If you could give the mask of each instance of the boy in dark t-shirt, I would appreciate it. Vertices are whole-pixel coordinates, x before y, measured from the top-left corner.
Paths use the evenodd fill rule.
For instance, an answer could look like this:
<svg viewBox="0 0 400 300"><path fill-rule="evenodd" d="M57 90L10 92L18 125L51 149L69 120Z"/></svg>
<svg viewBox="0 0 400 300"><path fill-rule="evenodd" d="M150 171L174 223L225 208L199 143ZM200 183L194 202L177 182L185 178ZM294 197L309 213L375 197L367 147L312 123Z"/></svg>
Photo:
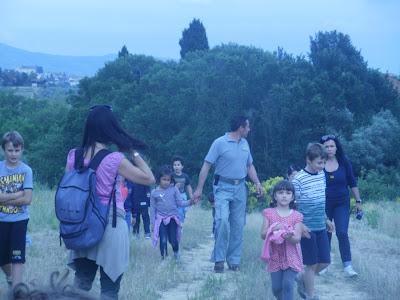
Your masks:
<svg viewBox="0 0 400 300"><path fill-rule="evenodd" d="M193 198L193 191L190 183L190 179L188 175L182 172L182 171L184 167L183 162L183 158L179 156L174 156L172 160L172 163L174 171L173 178L176 186L180 192L183 200L187 200ZM180 207L178 208L179 212L179 220L183 223L184 223L187 207Z"/></svg>

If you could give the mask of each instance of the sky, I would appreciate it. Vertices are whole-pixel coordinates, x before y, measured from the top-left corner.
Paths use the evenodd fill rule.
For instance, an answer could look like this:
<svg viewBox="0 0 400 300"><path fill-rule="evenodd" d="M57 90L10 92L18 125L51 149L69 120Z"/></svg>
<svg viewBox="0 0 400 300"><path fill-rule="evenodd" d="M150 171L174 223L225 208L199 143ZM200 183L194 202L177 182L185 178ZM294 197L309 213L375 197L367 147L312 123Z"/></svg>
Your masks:
<svg viewBox="0 0 400 300"><path fill-rule="evenodd" d="M237 44L257 47L272 52L281 46L286 52L296 55L308 55L310 40L318 31L336 30L349 35L354 46L359 50L370 67L400 75L400 0L242 0L73 0L0 0L0 43L35 52L68 55L103 55L118 52L124 44L131 53L150 55L159 58L167 58L178 59L180 48L178 43L183 31L195 17L200 19L205 27L210 47L232 42Z"/></svg>

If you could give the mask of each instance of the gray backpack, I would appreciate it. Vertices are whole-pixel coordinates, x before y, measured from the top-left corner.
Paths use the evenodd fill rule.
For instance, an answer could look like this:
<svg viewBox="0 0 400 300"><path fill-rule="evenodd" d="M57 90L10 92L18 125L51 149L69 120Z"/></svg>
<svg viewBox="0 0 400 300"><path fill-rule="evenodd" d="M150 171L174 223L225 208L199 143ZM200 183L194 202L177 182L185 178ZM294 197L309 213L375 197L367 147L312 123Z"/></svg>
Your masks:
<svg viewBox="0 0 400 300"><path fill-rule="evenodd" d="M74 169L66 172L58 185L55 197L55 211L57 219L60 221L60 244L62 239L67 249L78 250L89 248L99 243L104 233L108 220L108 216L111 200L113 204L113 214L112 225L116 228L115 181L109 200L108 205L101 204L98 196L96 192L96 169L104 158L112 152L105 149L100 150L93 158L87 167L84 166L83 149L81 148L75 150L75 158Z"/></svg>

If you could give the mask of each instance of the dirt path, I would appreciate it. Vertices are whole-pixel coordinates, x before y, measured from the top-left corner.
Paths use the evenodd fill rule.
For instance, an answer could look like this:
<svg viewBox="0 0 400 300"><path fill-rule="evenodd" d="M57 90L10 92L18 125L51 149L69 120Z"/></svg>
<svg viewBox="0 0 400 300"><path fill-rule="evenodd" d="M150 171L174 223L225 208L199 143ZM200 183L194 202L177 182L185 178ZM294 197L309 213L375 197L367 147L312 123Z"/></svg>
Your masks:
<svg viewBox="0 0 400 300"><path fill-rule="evenodd" d="M345 277L339 253L337 248L337 244L333 244L333 250L331 254L331 258L332 264L328 268L327 272L324 274L316 277L316 294L319 296L320 300L373 300L373 298L366 293L361 287L360 281L360 277L352 278Z"/></svg>
<svg viewBox="0 0 400 300"><path fill-rule="evenodd" d="M213 265L210 261L210 256L214 241L211 237L208 242L188 251L183 250L180 261L186 282L180 284L176 287L163 292L161 299L164 300L175 300L198 299L204 298L204 294L202 297L202 289L207 280L219 279L223 280L230 275L226 273L222 274L217 274L213 273Z"/></svg>
<svg viewBox="0 0 400 300"><path fill-rule="evenodd" d="M210 250L212 246L212 239L206 244L201 245L197 248L195 248L190 251L183 251L180 259L180 263L186 276L188 282L179 284L177 287L168 290L162 293L161 300L174 300L187 299L196 295L201 288L205 278L212 270L212 265L209 260L210 256Z"/></svg>
<svg viewBox="0 0 400 300"><path fill-rule="evenodd" d="M212 295L204 294L204 286L206 286L208 281L215 281L224 282L224 291L219 290L219 295L218 299L236 299L234 295L235 287L226 285L226 283L231 281L230 278L235 274L227 271L222 274L217 274L213 273L213 265L209 260L211 251L213 246L213 240L211 239L206 243L189 251L183 251L181 259L182 272L187 280L176 287L162 292L161 300L211 299ZM360 278L351 279L344 276L340 259L336 245L334 245L334 249L332 253L332 263L329 267L328 271L323 275L316 277L316 292L321 300L374 300L367 293L363 291L359 282ZM295 299L301 299L296 292ZM273 299L272 296L266 299Z"/></svg>

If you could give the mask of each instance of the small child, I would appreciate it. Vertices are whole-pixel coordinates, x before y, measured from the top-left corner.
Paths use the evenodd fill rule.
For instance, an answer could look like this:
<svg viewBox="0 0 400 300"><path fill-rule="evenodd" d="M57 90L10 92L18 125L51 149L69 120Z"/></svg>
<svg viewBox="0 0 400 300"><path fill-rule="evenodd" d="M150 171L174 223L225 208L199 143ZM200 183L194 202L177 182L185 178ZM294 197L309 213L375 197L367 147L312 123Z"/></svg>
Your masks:
<svg viewBox="0 0 400 300"><path fill-rule="evenodd" d="M173 183L173 172L169 166L162 166L159 171L157 178L158 186L151 193L150 200L151 214L150 218L153 230L153 246L156 246L159 238L160 240L160 253L163 260L167 254L167 239L173 248L173 250L175 259L179 259L179 244L182 226L178 216L178 207L186 207L194 204L194 200L185 201L182 199L181 194L178 189Z"/></svg>
<svg viewBox="0 0 400 300"><path fill-rule="evenodd" d="M133 233L139 236L140 228L140 220L142 217L144 231L144 235L146 239L151 239L150 228L150 219L148 210L150 203L150 187L145 185L137 184L134 183L132 188L133 192L130 196L132 199L133 206L132 209L132 215Z"/></svg>
<svg viewBox="0 0 400 300"><path fill-rule="evenodd" d="M297 165L292 164L288 167L287 174L287 180L292 181L293 179L296 175L296 174L302 169L297 166Z"/></svg>
<svg viewBox="0 0 400 300"><path fill-rule="evenodd" d="M311 143L307 146L306 155L306 167L297 173L292 182L295 188L296 205L304 217L304 224L311 230L310 235L310 239L301 238L301 246L305 268L304 273L300 273L296 280L298 284L298 293L302 298L311 299L318 299L314 294L314 287L315 275L327 267L330 263L330 247L328 237L327 228L330 232L334 230L334 224L330 222L325 213L325 203L326 199L325 194L326 186L325 179L325 175L323 171L327 156L324 148L321 144L315 143Z"/></svg>
<svg viewBox="0 0 400 300"><path fill-rule="evenodd" d="M12 131L4 134L1 145L4 152L5 161L0 161L0 261L0 265L6 276L8 284L14 287L22 281L23 272L25 260L26 240L27 225L29 220L28 206L31 204L32 198L33 181L31 168L21 161L24 145L23 137L16 131Z"/></svg>
<svg viewBox="0 0 400 300"><path fill-rule="evenodd" d="M190 179L188 175L182 171L184 167L184 165L183 158L179 156L174 156L172 160L172 165L174 170L173 177L175 184L181 194L183 200L192 199L193 197L193 191L190 183ZM179 215L179 219L182 224L184 223L187 209L187 207L178 207Z"/></svg>
<svg viewBox="0 0 400 300"><path fill-rule="evenodd" d="M271 206L263 211L263 222L261 236L265 240L261 258L267 262L267 271L271 273L272 290L274 295L277 299L294 299L293 291L296 275L303 270L301 248L299 243L301 239L303 215L295 210L294 193L294 187L292 183L287 180L282 180L273 187Z"/></svg>

